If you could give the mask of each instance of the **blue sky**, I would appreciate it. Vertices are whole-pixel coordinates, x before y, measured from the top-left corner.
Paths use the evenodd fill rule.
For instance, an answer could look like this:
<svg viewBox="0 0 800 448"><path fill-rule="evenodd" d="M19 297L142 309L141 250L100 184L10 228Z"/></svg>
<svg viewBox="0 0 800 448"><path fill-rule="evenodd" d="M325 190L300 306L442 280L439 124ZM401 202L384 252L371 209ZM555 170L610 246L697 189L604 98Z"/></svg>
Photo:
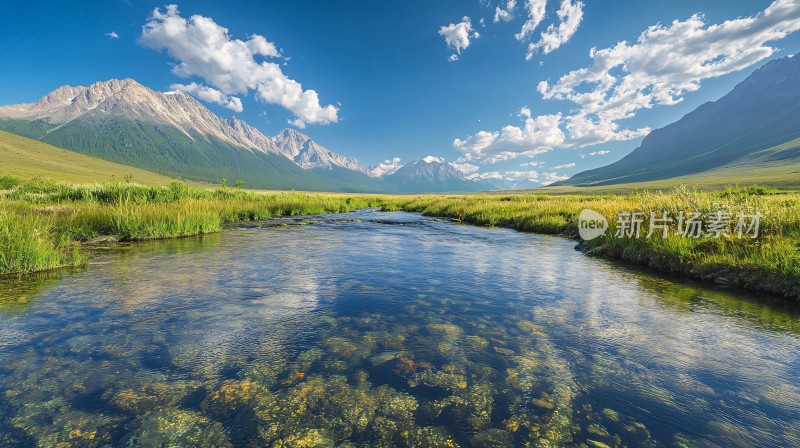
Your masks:
<svg viewBox="0 0 800 448"><path fill-rule="evenodd" d="M207 106L223 117L235 115L272 136L293 121L322 145L370 164L398 156L404 163L432 154L465 164L465 171L546 181L612 162L634 149L648 129L666 125L704 102L717 99L765 61L800 52L796 1L674 1L666 2L567 0L516 0L510 20L494 22L497 8L507 9L507 0L341 2L293 0L271 1L179 2L173 16L184 20L198 14L229 31L227 38L247 41L258 34L280 51L280 57L263 56L271 51L267 46L253 60L275 62L283 78L302 84L301 96L290 103L246 87L238 89L219 80L211 68L189 61L189 76L179 76L172 67L185 60L166 34L141 38L148 21L162 27L167 21L152 19L155 7L166 17L166 3L129 1L44 2L29 3L5 2L0 8L4 23L0 50L5 57L0 104L30 102L63 84L87 85L104 79L131 77L155 90L168 91L174 84L201 85L241 101L241 112L206 101ZM589 105L576 103L575 97L592 91L596 84L557 83L561 77L592 66L591 48L597 54L625 40L629 48L609 54L623 63L604 73L620 83L631 81L647 98L645 106ZM444 27L457 25L469 18L468 46L459 51L446 44ZM592 128L568 128L568 117L588 117ZM644 45L636 45L640 34L660 23L663 27ZM544 6L544 16L537 25L530 11L535 2ZM536 26L522 43L517 37L526 22ZM551 25L550 47L536 46ZM709 28L727 22L729 32L709 32ZM704 69L703 60L721 64L717 70ZM618 92L617 98L628 105L636 102ZM318 94L318 105L306 95L312 89ZM655 87L646 81L656 74L661 77ZM670 93L668 100L656 95L658 88ZM264 76L243 71L241 79ZM608 104L615 90L602 91ZM527 61L529 43L536 47ZM526 119L533 125L525 134ZM703 14L692 23L691 16Z"/></svg>

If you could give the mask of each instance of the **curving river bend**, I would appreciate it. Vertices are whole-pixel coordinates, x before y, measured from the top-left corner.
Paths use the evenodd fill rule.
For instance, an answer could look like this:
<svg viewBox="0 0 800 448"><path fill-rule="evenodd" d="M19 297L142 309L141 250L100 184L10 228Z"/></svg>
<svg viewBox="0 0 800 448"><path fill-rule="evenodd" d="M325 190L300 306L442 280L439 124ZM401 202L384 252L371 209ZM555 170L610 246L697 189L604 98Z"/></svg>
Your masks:
<svg viewBox="0 0 800 448"><path fill-rule="evenodd" d="M288 219L233 227L220 235L130 245L97 253L88 268L17 279L0 279L0 446L452 446L653 446L800 446L800 311L765 299L657 276L583 255L566 239L459 225L410 214L363 211L351 214Z"/></svg>

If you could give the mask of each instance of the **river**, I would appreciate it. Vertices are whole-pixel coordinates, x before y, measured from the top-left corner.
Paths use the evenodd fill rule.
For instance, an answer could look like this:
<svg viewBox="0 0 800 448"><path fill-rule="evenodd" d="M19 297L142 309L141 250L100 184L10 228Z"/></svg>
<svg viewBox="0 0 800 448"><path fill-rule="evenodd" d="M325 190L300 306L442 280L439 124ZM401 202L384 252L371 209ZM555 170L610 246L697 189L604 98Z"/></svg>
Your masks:
<svg viewBox="0 0 800 448"><path fill-rule="evenodd" d="M620 446L679 447L800 446L800 310L753 294L715 288L585 256L568 239L456 224L408 213L365 210L349 214L293 218L232 226L219 235L140 243L96 251L88 267L19 278L0 278L0 446L326 446Z"/></svg>

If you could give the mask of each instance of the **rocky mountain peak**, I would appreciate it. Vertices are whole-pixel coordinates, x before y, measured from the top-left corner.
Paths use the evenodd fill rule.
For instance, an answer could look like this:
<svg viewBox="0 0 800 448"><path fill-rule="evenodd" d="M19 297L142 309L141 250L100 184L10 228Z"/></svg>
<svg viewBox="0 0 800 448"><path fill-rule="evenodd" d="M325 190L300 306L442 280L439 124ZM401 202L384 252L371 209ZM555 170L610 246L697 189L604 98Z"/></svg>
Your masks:
<svg viewBox="0 0 800 448"><path fill-rule="evenodd" d="M286 128L276 135L272 140L275 146L286 156L305 169L331 169L335 166L361 172L366 174L370 174L369 169L362 165L357 159L337 154L318 144L308 136L300 132L290 128Z"/></svg>
<svg viewBox="0 0 800 448"><path fill-rule="evenodd" d="M119 118L175 128L193 140L213 137L251 151L284 155L305 169L338 167L368 173L367 169L355 159L334 153L314 142L309 136L290 128L285 129L273 138L266 136L257 129L236 117L225 119L219 117L190 95L182 92L158 92L144 86L133 79L127 78L96 82L87 87L63 85L34 103L0 107L0 118L41 120L55 126L60 126L78 119L91 119L102 122L112 118Z"/></svg>

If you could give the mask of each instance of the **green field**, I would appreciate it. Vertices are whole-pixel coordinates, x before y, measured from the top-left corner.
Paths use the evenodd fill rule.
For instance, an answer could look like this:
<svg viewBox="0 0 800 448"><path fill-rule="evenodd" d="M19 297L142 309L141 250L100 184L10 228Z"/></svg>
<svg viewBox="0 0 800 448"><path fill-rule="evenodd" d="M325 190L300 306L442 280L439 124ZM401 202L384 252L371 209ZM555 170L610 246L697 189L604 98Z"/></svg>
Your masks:
<svg viewBox="0 0 800 448"><path fill-rule="evenodd" d="M8 175L26 178L40 177L57 181L81 183L101 183L108 182L114 179L123 180L128 176L135 182L148 185L165 185L173 180L169 177L143 170L103 160L55 147L51 145L4 131L0 131L0 175Z"/></svg>

